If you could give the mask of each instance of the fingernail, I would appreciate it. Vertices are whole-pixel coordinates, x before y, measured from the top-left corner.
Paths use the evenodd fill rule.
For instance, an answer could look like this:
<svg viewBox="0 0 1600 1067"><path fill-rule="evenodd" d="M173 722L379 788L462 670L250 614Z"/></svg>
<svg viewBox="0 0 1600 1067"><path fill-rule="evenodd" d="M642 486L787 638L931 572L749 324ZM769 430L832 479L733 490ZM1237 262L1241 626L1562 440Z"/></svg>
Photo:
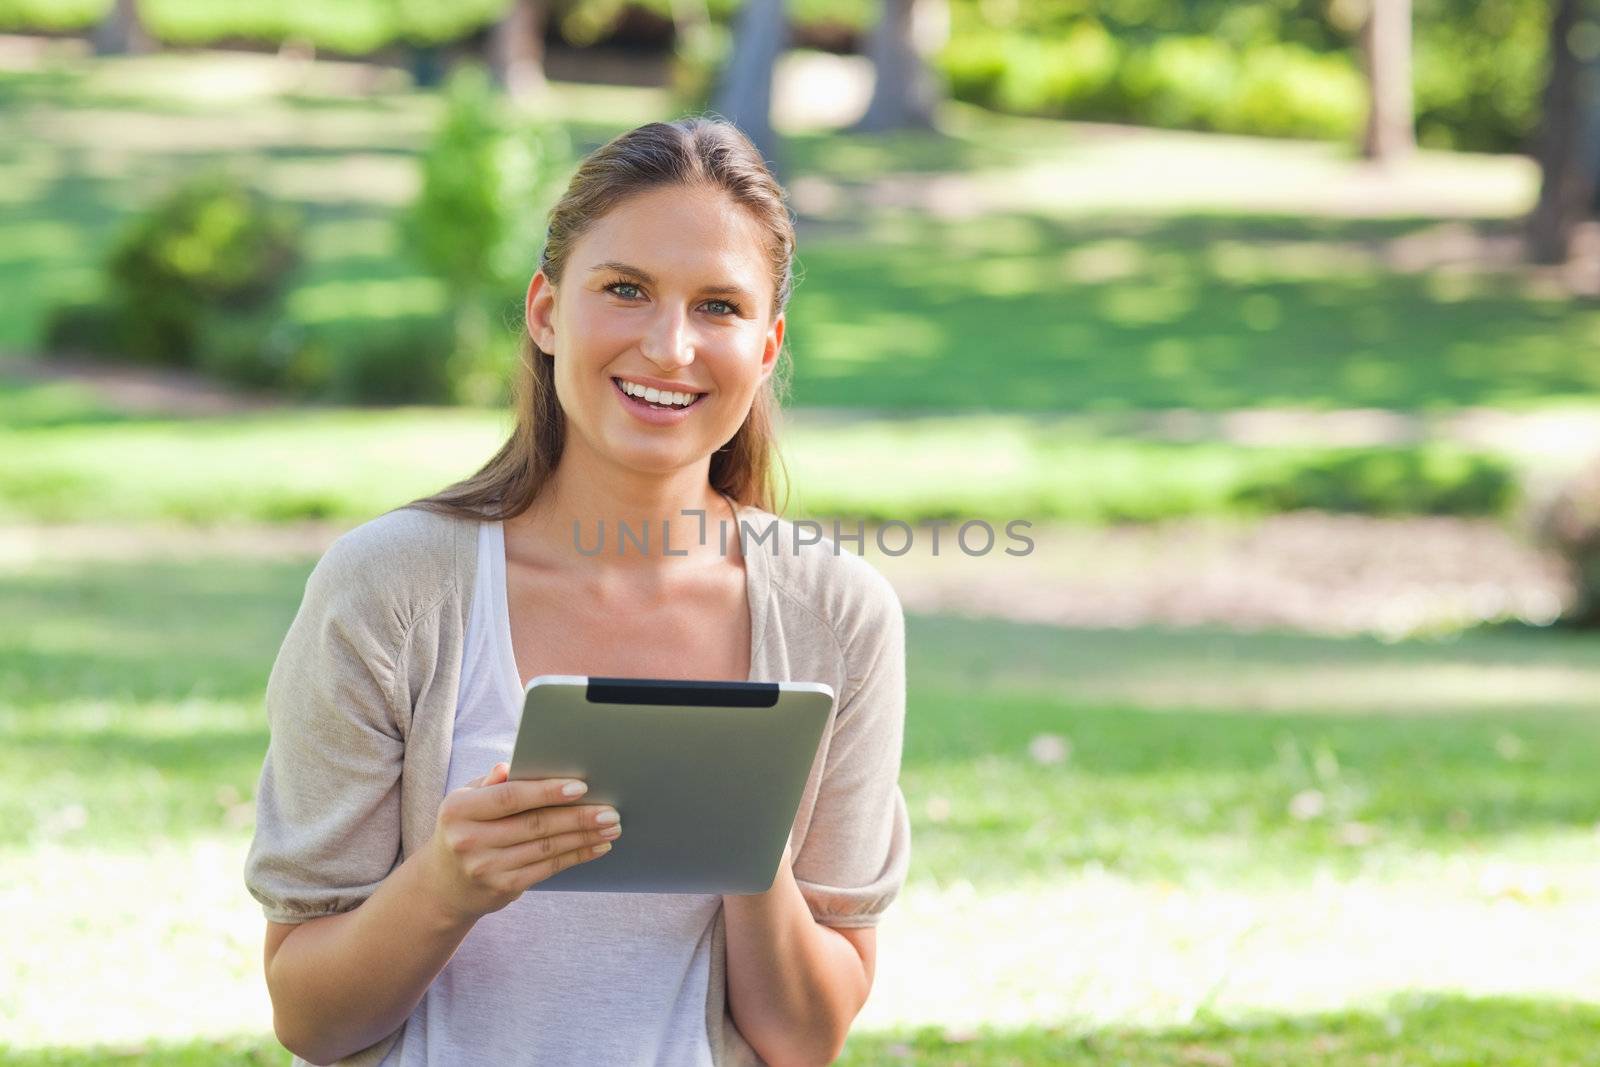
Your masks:
<svg viewBox="0 0 1600 1067"><path fill-rule="evenodd" d="M587 789L587 783L580 781L571 781L562 788L563 795L574 797L583 794Z"/></svg>

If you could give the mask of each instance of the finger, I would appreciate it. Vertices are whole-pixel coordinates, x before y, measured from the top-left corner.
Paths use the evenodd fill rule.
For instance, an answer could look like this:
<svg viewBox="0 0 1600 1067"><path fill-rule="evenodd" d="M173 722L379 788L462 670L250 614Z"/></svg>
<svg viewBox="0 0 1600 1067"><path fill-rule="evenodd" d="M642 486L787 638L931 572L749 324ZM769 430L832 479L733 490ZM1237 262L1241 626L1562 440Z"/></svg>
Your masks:
<svg viewBox="0 0 1600 1067"><path fill-rule="evenodd" d="M600 828L596 827L543 837L498 850L496 865L508 870L521 870L537 863L558 857L565 853L591 851L596 845L616 841L616 837L609 838L601 836Z"/></svg>
<svg viewBox="0 0 1600 1067"><path fill-rule="evenodd" d="M538 807L570 804L578 798L565 796L561 789L572 779L520 779L487 783L469 793L462 802L458 810L466 817L478 821L491 821Z"/></svg>
<svg viewBox="0 0 1600 1067"><path fill-rule="evenodd" d="M507 765L502 762L495 765L490 771L467 782L457 788L458 790L479 788L487 784L491 784L505 780L505 775L508 771Z"/></svg>
<svg viewBox="0 0 1600 1067"><path fill-rule="evenodd" d="M596 816L604 810L616 811L610 805L591 804L578 806L565 805L538 807L501 818L479 823L475 830L477 838L489 847L506 848L540 838L548 838L578 830L600 830L607 824L597 823Z"/></svg>
<svg viewBox="0 0 1600 1067"><path fill-rule="evenodd" d="M594 846L586 845L531 864L511 872L513 882L525 888L547 879L563 870L584 862L603 858L609 851L598 853L594 851Z"/></svg>

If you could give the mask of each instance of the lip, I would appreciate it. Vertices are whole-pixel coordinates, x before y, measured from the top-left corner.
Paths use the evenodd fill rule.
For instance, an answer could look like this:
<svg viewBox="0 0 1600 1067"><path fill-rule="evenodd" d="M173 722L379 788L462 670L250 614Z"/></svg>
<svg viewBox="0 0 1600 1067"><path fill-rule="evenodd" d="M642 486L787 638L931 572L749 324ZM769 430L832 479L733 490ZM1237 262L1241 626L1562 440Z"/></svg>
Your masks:
<svg viewBox="0 0 1600 1067"><path fill-rule="evenodd" d="M623 391L617 378L610 378L614 393L625 410L632 416L649 425L662 426L676 425L686 420L704 399L707 394L703 393L686 407L669 409L651 407L647 402L633 398ZM642 381L630 377L630 381Z"/></svg>

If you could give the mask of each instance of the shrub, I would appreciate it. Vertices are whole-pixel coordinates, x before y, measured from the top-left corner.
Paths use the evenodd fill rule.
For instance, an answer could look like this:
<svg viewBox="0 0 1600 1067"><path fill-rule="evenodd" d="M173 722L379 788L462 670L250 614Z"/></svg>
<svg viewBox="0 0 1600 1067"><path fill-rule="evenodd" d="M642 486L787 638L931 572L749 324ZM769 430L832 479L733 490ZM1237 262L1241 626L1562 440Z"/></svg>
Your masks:
<svg viewBox="0 0 1600 1067"><path fill-rule="evenodd" d="M1366 89L1356 68L1342 56L1320 55L1300 46L1273 44L1249 49L1243 54L1238 83L1216 116L1216 128L1231 132L1338 139L1352 137L1365 120Z"/></svg>
<svg viewBox="0 0 1600 1067"><path fill-rule="evenodd" d="M1544 544L1558 552L1566 562L1574 587L1574 599L1566 621L1585 627L1600 627L1600 460L1595 460L1572 477L1537 514L1535 525L1537 535Z"/></svg>
<svg viewBox="0 0 1600 1067"><path fill-rule="evenodd" d="M298 218L286 208L272 203L240 179L223 172L207 172L183 182L145 214L134 219L115 244L107 263L121 351L142 362L183 366L195 363L202 321L211 313L253 311L274 305L281 297L289 276L300 261Z"/></svg>
<svg viewBox="0 0 1600 1067"><path fill-rule="evenodd" d="M101 358L113 358L120 348L120 317L116 307L104 299L98 301L57 306L49 312L43 332L45 351L50 354L70 354Z"/></svg>
<svg viewBox="0 0 1600 1067"><path fill-rule="evenodd" d="M997 106L999 86L1009 67L1008 48L1011 38L1000 34L970 33L953 35L937 59L937 63L946 81L949 93L953 98L988 107Z"/></svg>
<svg viewBox="0 0 1600 1067"><path fill-rule="evenodd" d="M455 366L475 364L497 341L497 321L492 312L504 292L524 289L535 270L554 188L551 178L568 153L553 131L537 129L508 117L482 66L469 64L453 74L445 90L445 112L423 160L421 191L402 219L402 231L415 257L447 286L453 309L453 338L445 348Z"/></svg>
<svg viewBox="0 0 1600 1067"><path fill-rule="evenodd" d="M1226 43L1208 38L1171 36L1158 39L1151 46L1132 53L1119 78L1126 119L1163 127L1215 129L1236 88L1239 64L1234 52Z"/></svg>
<svg viewBox="0 0 1600 1067"><path fill-rule="evenodd" d="M338 336L323 334L311 354L330 353L325 369L326 381L321 394L333 401L358 404L449 403L455 399L452 374L453 324L445 317L402 318L362 324L362 329Z"/></svg>
<svg viewBox="0 0 1600 1067"><path fill-rule="evenodd" d="M1282 136L1353 137L1364 116L1365 88L1353 62L1346 54L1321 54L1301 45L1267 42L1238 47L1215 37L1168 35L1135 46L1109 33L1098 21L1082 20L1053 37L979 31L953 37L937 60L956 99L1013 112L1078 119L1100 119L1158 126Z"/></svg>
<svg viewBox="0 0 1600 1067"><path fill-rule="evenodd" d="M1235 504L1272 513L1304 509L1379 514L1497 515L1507 511L1517 496L1517 480L1511 468L1498 457L1436 446L1419 448L1361 448L1346 450L1329 457L1291 464L1274 473L1258 475L1246 481L1234 493Z"/></svg>
<svg viewBox="0 0 1600 1067"><path fill-rule="evenodd" d="M994 92L995 103L1006 110L1037 115L1073 114L1089 118L1105 108L1104 97L1116 76L1120 54L1117 44L1098 22L1083 21L1061 37L1051 39L1019 38L1007 45L1006 63Z"/></svg>
<svg viewBox="0 0 1600 1067"><path fill-rule="evenodd" d="M317 348L317 340L299 323L272 307L254 313L208 314L202 320L196 358L197 367L212 378L239 386L280 390L299 395L312 395L327 381L326 358Z"/></svg>

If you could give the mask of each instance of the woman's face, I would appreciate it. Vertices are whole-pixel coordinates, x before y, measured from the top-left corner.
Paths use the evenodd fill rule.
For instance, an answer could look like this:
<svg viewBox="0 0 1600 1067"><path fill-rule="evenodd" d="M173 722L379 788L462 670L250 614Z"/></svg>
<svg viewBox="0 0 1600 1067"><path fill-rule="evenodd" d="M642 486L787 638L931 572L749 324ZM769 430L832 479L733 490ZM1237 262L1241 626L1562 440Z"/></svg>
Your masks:
<svg viewBox="0 0 1600 1067"><path fill-rule="evenodd" d="M551 286L542 271L535 275L527 295L527 328L539 347L553 356L556 391L568 422L568 449L577 444L631 469L662 473L700 462L733 437L746 418L756 393L773 371L785 328L782 315L773 318L773 288L763 232L749 212L719 190L675 185L638 194L610 210L572 246L560 286ZM691 404L662 410L626 393L640 385L690 394Z"/></svg>

